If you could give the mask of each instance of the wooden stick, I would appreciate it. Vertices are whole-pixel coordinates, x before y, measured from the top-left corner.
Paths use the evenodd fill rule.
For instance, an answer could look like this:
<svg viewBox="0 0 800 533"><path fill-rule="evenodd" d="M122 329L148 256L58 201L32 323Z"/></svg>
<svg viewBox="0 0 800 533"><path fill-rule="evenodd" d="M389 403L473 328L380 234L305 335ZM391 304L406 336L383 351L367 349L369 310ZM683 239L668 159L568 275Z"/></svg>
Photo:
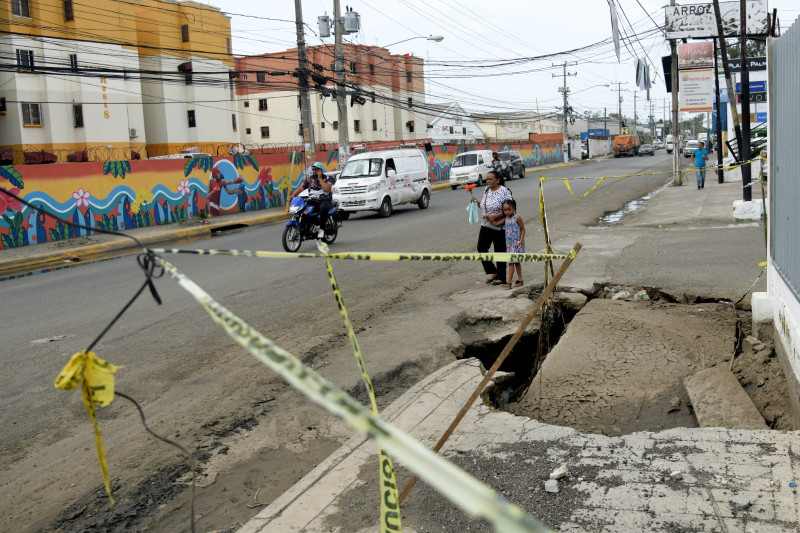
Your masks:
<svg viewBox="0 0 800 533"><path fill-rule="evenodd" d="M556 287L558 282L570 265L574 256L566 259L530 310L514 335L509 341L495 362L485 375L482 380L433 449L437 453L442 447L484 389L493 376L513 349L539 310ZM403 489L399 497L401 503L419 478L415 475ZM582 245L579 241L572 249L576 257Z"/></svg>

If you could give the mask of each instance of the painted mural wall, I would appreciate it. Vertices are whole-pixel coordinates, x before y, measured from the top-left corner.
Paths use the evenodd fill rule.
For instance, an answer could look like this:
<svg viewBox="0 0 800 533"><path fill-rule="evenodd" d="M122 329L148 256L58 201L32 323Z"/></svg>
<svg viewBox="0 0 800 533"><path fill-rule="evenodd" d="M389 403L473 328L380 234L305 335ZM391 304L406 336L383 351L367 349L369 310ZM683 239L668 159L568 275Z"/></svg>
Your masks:
<svg viewBox="0 0 800 533"><path fill-rule="evenodd" d="M91 235L98 229L121 230L180 222L192 217L215 216L284 206L288 195L305 177L302 154L241 155L219 158L118 161L8 166L0 167L0 186L30 203L71 222L93 228L88 231L54 219L0 192L0 249L4 249ZM450 162L458 153L478 149L504 150L515 149L521 153L528 168L563 161L560 135L542 136L534 142L510 145L484 145L436 146L428 155L432 181L446 181L449 177ZM317 152L317 157L330 171L338 167L338 151ZM212 175L218 173L223 181L220 185L213 184Z"/></svg>

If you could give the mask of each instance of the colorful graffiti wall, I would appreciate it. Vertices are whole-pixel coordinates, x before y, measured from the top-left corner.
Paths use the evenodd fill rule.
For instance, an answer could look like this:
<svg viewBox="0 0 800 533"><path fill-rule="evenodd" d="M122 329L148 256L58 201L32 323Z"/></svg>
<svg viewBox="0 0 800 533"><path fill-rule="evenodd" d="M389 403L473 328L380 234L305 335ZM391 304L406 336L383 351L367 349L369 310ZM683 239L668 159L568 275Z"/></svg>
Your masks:
<svg viewBox="0 0 800 533"><path fill-rule="evenodd" d="M0 166L0 186L33 205L74 223L93 228L88 230L63 223L0 192L0 249L10 248L91 235L98 229L121 230L180 222L192 217L216 216L283 206L290 191L299 185L305 174L302 153L288 154L241 155L219 158L116 161L38 165ZM563 161L560 135L545 136L532 142L510 145L486 145L436 146L428 155L432 181L448 180L451 159L459 153L475 149L516 150L524 157L526 168ZM316 159L332 170L338 166L338 151L317 152ZM220 175L216 183L211 175Z"/></svg>

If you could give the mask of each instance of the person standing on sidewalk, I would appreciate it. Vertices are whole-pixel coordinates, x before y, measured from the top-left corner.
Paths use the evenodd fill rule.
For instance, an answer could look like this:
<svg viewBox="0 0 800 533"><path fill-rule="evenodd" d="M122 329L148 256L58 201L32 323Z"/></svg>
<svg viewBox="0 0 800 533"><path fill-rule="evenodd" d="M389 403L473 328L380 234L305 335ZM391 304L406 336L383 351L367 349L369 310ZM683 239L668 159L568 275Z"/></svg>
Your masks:
<svg viewBox="0 0 800 533"><path fill-rule="evenodd" d="M699 141L697 147L693 152L696 171L696 177L698 190L703 189L705 180L706 170L706 162L709 156L709 152L705 148L704 141Z"/></svg>
<svg viewBox="0 0 800 533"><path fill-rule="evenodd" d="M479 203L481 211L481 224L477 246L477 252L486 253L492 245L494 252L506 252L504 225L505 216L503 212L503 202L512 197L511 192L505 187L501 185L498 173L494 171L488 171L486 178L486 187L482 198ZM506 283L506 262L481 261L487 277L486 282L498 286ZM470 202L479 202L476 198L472 197ZM495 222L499 222L499 226L495 226Z"/></svg>

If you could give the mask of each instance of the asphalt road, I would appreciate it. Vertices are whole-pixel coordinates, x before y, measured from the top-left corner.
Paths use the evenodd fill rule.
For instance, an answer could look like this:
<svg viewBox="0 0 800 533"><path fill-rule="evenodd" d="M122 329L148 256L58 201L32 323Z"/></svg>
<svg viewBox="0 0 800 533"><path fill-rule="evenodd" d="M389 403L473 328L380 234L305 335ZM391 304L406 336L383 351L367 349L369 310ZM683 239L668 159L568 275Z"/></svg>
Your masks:
<svg viewBox="0 0 800 533"><path fill-rule="evenodd" d="M52 381L72 354L85 348L140 287L144 276L132 256L123 258L1 282L0 295L4 310L4 348L0 356L0 427L6 428L0 448L0 500L4 503L0 529L45 528L67 504L97 489L98 477L90 429L78 395L54 390ZM146 290L94 349L100 357L127 368L118 374L117 387L143 400L153 423L164 431L191 436L197 444L211 439L202 424L223 422L248 412L252 398L267 394L280 398L291 392L247 357L176 283L165 277L156 282L164 305L157 306ZM177 255L166 258L213 296L263 333L311 364L345 390L358 391L360 377L354 368L323 264L316 260L289 260ZM439 320L444 314L424 292L452 292L484 278L478 264L396 263L338 261L333 264L353 322L362 328L364 347L379 352L367 365L389 389L405 387L434 368L453 359L453 353L426 353L425 336L442 335ZM369 213L350 217L331 249L345 251L473 252L478 227L468 225L466 209L469 193L462 189L435 192L427 210L399 205L388 220ZM612 179L577 204L560 180L544 183L548 222L554 242L573 243L605 214L662 186L669 175ZM149 442L130 408L111 407L104 423L112 470L123 485L139 483L151 472L176 460L170 451L146 452ZM653 157L614 159L541 172L549 177L610 176L668 170L672 159L661 150ZM281 250L281 223L223 234L206 241L184 244L188 248ZM527 251L540 251L543 246L539 219L537 170L530 169L527 178L509 182L528 230ZM583 195L597 180L571 182L575 195ZM541 282L538 266L529 269L526 283ZM302 417L294 417L284 430L304 426ZM46 477L21 478L36 466ZM445 343L456 353L457 341L448 338ZM301 251L314 251L314 242L303 244ZM46 512L31 506L47 501ZM586 270L582 276L590 281L595 274ZM384 402L397 394L385 392Z"/></svg>

